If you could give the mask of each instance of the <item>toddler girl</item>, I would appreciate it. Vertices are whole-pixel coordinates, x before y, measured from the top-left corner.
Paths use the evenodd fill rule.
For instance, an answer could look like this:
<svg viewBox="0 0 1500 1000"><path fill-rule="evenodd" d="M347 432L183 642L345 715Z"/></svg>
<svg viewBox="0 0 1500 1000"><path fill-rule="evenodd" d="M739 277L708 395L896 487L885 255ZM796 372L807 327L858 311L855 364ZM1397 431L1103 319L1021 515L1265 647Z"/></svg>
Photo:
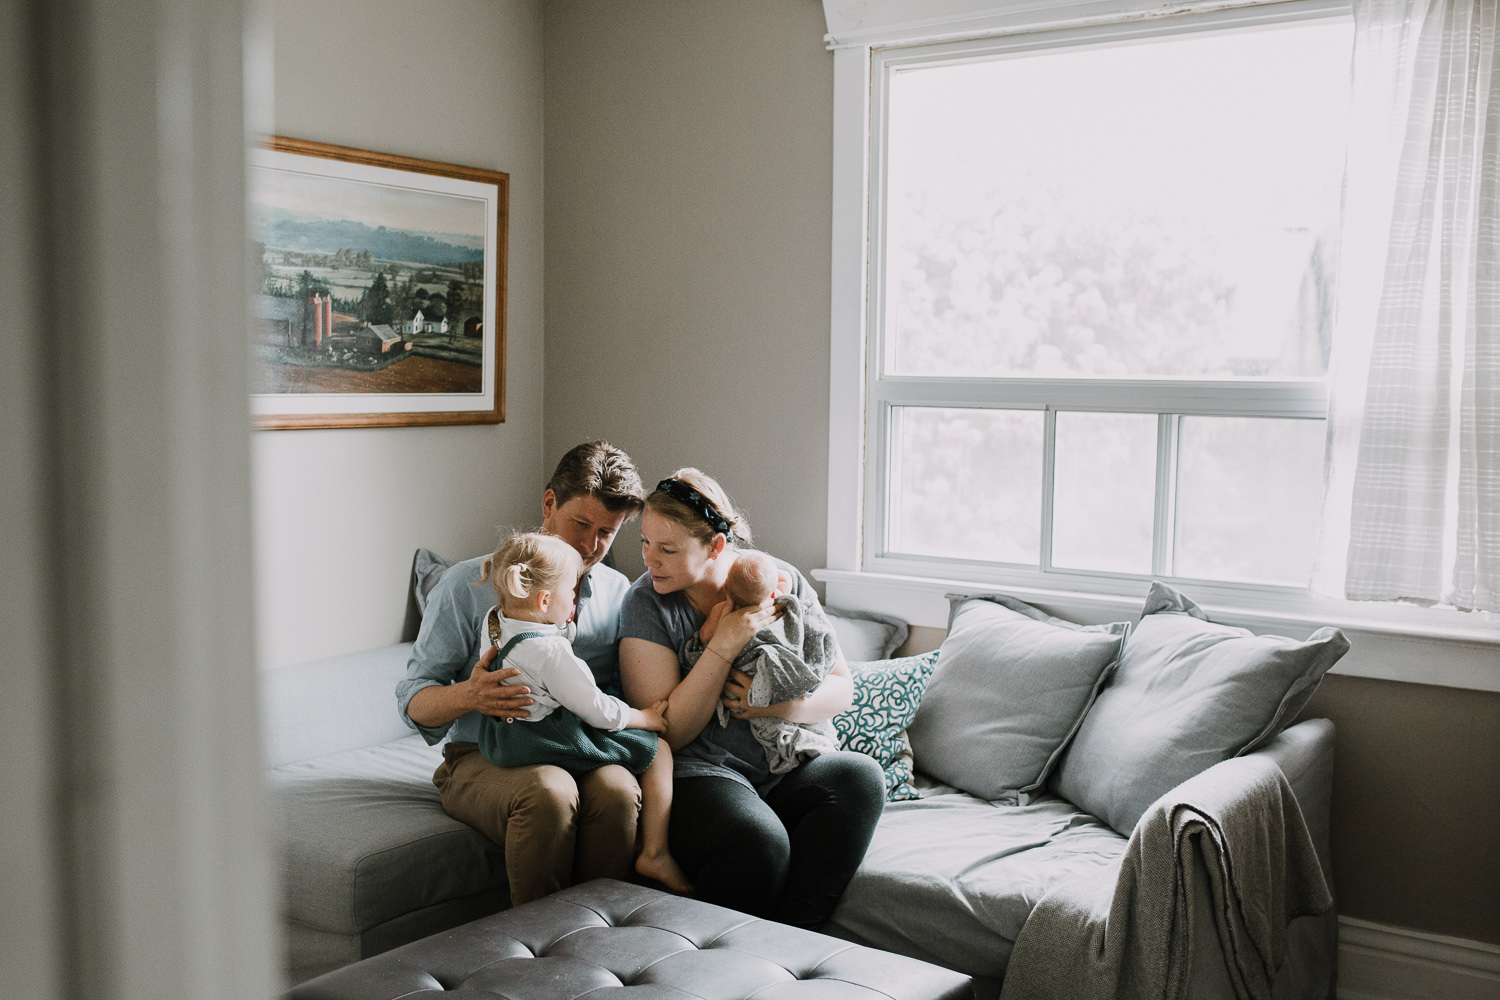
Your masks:
<svg viewBox="0 0 1500 1000"><path fill-rule="evenodd" d="M642 848L635 865L637 872L680 893L690 893L693 887L668 850L668 822L672 793L672 759L667 742L654 734L666 731L666 700L640 711L600 690L587 663L573 654L571 639L576 587L582 569L580 555L562 539L537 532L511 536L483 565L483 580L491 581L500 602L485 615L485 641L500 648L494 664L519 669L520 675L511 682L528 686L533 704L521 725L506 725L490 715L482 717L479 746L485 757L500 767L552 764L577 773L617 763L641 777L642 801L640 821Z"/></svg>

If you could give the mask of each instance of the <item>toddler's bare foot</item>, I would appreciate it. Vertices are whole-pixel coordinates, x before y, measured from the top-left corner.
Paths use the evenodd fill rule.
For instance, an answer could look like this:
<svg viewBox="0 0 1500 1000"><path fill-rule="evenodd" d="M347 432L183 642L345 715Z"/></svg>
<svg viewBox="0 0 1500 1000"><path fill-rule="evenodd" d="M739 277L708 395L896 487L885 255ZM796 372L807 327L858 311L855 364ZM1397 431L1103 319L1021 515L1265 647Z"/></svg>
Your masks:
<svg viewBox="0 0 1500 1000"><path fill-rule="evenodd" d="M673 892L684 895L690 895L693 890L692 884L670 853L664 851L655 855L644 852L637 856L635 867L638 874L661 883Z"/></svg>

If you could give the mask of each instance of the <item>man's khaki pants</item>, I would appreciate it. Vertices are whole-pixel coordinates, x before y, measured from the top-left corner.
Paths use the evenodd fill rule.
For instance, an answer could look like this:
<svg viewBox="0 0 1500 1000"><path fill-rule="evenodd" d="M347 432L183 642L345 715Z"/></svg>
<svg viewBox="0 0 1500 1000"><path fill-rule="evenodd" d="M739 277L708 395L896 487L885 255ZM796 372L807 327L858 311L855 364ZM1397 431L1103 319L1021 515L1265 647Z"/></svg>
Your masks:
<svg viewBox="0 0 1500 1000"><path fill-rule="evenodd" d="M503 768L488 762L473 743L451 743L444 747L444 761L432 778L448 814L482 832L504 849L512 905L518 905L597 876L627 880L632 872L641 795L635 776L619 765L609 765L575 776L560 767L545 765Z"/></svg>

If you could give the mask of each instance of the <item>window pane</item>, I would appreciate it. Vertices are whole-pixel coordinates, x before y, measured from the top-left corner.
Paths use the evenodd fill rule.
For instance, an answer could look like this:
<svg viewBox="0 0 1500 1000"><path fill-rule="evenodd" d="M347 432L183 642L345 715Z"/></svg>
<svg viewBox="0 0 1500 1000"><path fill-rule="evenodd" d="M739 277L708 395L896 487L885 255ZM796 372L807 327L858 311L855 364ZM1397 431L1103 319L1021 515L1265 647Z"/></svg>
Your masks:
<svg viewBox="0 0 1500 1000"><path fill-rule="evenodd" d="M1352 32L1348 18L1259 28L1188 33L1129 43L1032 50L972 62L897 69L890 78L886 194L886 370L908 375L1213 377L1322 375L1326 371Z"/></svg>
<svg viewBox="0 0 1500 1000"><path fill-rule="evenodd" d="M1178 500L1176 514L1175 576L1302 586L1310 579L1320 511L1325 424L1320 420L1183 417L1179 428Z"/></svg>
<svg viewBox="0 0 1500 1000"><path fill-rule="evenodd" d="M1043 428L1041 412L976 409L900 407L894 409L890 524L890 552L1037 565L1039 561Z"/></svg>
<svg viewBox="0 0 1500 1000"><path fill-rule="evenodd" d="M1052 563L1054 567L1145 575L1151 573L1155 491L1157 416L1148 414L1058 412L1056 422L1054 507Z"/></svg>

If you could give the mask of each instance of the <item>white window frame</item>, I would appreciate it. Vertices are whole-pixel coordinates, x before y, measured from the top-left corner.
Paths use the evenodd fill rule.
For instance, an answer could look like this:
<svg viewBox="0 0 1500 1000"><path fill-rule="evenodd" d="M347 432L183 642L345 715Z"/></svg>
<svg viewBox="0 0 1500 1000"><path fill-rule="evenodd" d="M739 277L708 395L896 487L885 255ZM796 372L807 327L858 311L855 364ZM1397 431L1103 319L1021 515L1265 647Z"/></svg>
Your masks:
<svg viewBox="0 0 1500 1000"><path fill-rule="evenodd" d="M949 591L1002 590L1079 621L1108 621L1137 615L1148 578L1021 568L884 554L877 532L885 523L883 424L896 404L1043 410L1049 434L1057 409L1184 415L1323 418L1327 410L1323 380L1160 380L952 379L882 375L883 166L885 87L891 68L980 57L1006 50L1321 18L1348 13L1347 0L1298 0L1276 3L1157 8L1141 2L1028 5L974 2L950 4L967 11L923 22L882 25L869 9L848 32L836 30L834 4L827 4L834 61L833 232L827 566L813 575L827 586L828 604L894 614L918 626L946 627ZM1296 589L1172 579L1221 621L1285 635L1303 636L1320 625L1335 624L1390 648L1344 671L1366 675L1500 691L1500 671L1495 663L1496 620L1435 609L1326 601ZM1410 667L1398 643L1416 636L1447 645L1439 677ZM1175 416L1161 418L1161 434L1172 433Z"/></svg>

